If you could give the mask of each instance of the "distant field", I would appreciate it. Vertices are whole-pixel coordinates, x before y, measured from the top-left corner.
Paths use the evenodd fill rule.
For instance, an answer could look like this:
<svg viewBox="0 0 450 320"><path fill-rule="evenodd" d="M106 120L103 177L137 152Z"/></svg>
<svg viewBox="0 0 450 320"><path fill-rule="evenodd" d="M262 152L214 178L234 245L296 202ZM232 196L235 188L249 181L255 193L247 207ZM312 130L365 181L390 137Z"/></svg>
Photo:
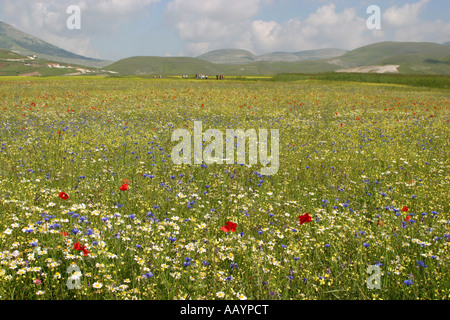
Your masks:
<svg viewBox="0 0 450 320"><path fill-rule="evenodd" d="M273 77L272 81L285 81L310 80L335 81L341 81L362 82L386 84L397 84L411 86L437 88L450 89L450 76L440 75L414 75L392 74L380 74L368 73L364 74L358 73L326 73L324 74L314 74L310 75L302 74L281 74Z"/></svg>
<svg viewBox="0 0 450 320"><path fill-rule="evenodd" d="M450 230L449 197L449 120L450 94L447 77L420 77L344 74L282 75L274 77L234 78L222 80L156 79L148 77L0 77L0 282L0 300L208 299L253 300L322 299L326 300L417 299L448 300L450 296L449 248ZM261 174L262 165L230 164L174 165L171 151L178 144L170 139L176 129L185 129L194 137L194 121L202 122L204 132L209 129L279 130L279 171L270 177ZM204 140L202 150L212 143Z"/></svg>

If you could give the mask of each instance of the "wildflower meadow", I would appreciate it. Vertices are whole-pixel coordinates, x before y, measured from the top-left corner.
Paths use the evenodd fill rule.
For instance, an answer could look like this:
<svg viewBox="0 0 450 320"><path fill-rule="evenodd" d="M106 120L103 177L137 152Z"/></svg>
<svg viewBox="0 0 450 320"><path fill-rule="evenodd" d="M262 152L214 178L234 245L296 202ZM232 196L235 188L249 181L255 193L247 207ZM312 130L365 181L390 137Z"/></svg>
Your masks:
<svg viewBox="0 0 450 320"><path fill-rule="evenodd" d="M273 81L233 79L211 80L87 77L34 78L13 77L0 80L0 300L174 300L285 300L422 299L445 300L450 298L449 246L449 118L450 97L448 89L391 84L312 80L292 81ZM194 137L194 122L202 122L202 141L187 141L183 153L192 145L192 158L212 144L204 135L209 128L225 133L227 129L268 130L267 153L275 150L270 130L279 130L279 165L275 174L264 176L259 156L257 164L224 161L175 164L172 152L179 142L172 140L174 130L182 130ZM246 140L245 151L263 142ZM224 134L220 143L225 146L229 142ZM220 161L227 156L225 148L223 154L218 152Z"/></svg>

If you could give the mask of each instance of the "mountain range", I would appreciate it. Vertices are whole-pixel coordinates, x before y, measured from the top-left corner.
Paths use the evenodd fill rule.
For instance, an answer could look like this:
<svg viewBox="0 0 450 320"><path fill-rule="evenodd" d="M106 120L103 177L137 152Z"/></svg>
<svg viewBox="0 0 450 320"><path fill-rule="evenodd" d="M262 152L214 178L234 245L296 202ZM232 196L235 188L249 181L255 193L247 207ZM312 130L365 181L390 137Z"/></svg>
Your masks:
<svg viewBox="0 0 450 320"><path fill-rule="evenodd" d="M102 60L81 56L52 45L38 38L23 32L4 22L0 21L0 48L22 55L35 55L40 58L59 62L63 63L76 64L91 67L100 68L112 63L112 61Z"/></svg>
<svg viewBox="0 0 450 320"><path fill-rule="evenodd" d="M225 49L212 51L196 57L160 57L140 56L127 58L114 62L81 56L57 47L17 29L8 24L0 21L0 50L0 74L6 75L13 74L30 74L25 71L34 65L35 69L39 67L38 75L56 75L73 74L73 70L47 72L48 62L54 62L90 67L86 69L92 74L105 73L111 73L123 75L187 75L202 74L213 75L220 74L241 76L246 75L265 75L285 73L359 72L365 72L419 74L441 74L450 75L450 42L440 44L429 42L382 42L369 45L351 51L335 48L329 48L296 52L276 52L264 54L258 56L248 50L234 49ZM24 56L34 56L34 62Z"/></svg>

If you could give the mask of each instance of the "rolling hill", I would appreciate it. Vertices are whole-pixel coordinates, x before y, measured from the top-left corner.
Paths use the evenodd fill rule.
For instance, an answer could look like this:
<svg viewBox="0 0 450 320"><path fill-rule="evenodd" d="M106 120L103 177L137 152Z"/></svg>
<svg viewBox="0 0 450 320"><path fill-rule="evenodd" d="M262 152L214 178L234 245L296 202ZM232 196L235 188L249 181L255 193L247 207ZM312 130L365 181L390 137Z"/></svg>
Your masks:
<svg viewBox="0 0 450 320"><path fill-rule="evenodd" d="M3 49L15 52L22 55L35 55L40 58L59 62L63 63L67 63L99 68L107 65L111 63L110 61L89 58L69 52L23 32L6 23L0 21L0 48Z"/></svg>
<svg viewBox="0 0 450 320"><path fill-rule="evenodd" d="M211 63L220 64L246 64L254 62L257 60L257 56L250 52L251 51L236 49L220 49L222 50L217 50L209 52L197 57L199 59L207 61Z"/></svg>
<svg viewBox="0 0 450 320"><path fill-rule="evenodd" d="M292 62L311 60L317 60L341 56L347 52L346 50L338 49L328 49L308 50L294 53L286 52L275 52L257 56L248 50L232 49L222 49L209 52L199 56L196 58L217 64L247 64L257 62L271 61Z"/></svg>
<svg viewBox="0 0 450 320"><path fill-rule="evenodd" d="M31 56L24 56L8 50L0 49L0 76L53 76L76 75L91 75L108 74L108 72L93 68L86 67L73 64L69 65L65 64L61 64L58 62L46 60Z"/></svg>
<svg viewBox="0 0 450 320"><path fill-rule="evenodd" d="M335 64L342 68L349 68L375 66L398 65L398 69L400 73L425 74L450 74L450 64L447 62L450 57L450 47L434 43L422 42L382 42L355 49L335 59L326 59L327 63Z"/></svg>

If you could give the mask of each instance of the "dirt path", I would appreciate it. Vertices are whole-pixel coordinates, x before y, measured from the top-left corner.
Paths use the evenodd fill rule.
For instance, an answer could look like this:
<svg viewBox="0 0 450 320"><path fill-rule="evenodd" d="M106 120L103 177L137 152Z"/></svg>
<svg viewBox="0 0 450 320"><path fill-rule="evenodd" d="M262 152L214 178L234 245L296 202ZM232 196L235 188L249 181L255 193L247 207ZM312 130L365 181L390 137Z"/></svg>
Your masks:
<svg viewBox="0 0 450 320"><path fill-rule="evenodd" d="M346 69L342 69L336 70L336 72L349 73L399 73L398 69L399 65L386 65L384 66L369 66L352 68Z"/></svg>

